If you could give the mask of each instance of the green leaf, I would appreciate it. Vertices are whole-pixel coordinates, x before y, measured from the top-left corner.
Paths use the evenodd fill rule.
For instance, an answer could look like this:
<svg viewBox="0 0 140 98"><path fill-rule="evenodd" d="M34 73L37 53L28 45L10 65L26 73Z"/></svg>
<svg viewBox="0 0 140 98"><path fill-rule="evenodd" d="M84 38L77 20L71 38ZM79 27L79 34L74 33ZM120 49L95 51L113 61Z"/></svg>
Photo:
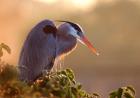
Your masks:
<svg viewBox="0 0 140 98"><path fill-rule="evenodd" d="M124 95L126 98L136 98L130 94L131 93L125 92Z"/></svg>
<svg viewBox="0 0 140 98"><path fill-rule="evenodd" d="M79 94L81 97L85 97L86 96L86 92L84 90L80 90Z"/></svg>
<svg viewBox="0 0 140 98"><path fill-rule="evenodd" d="M77 96L78 92L78 91L75 87L71 87L71 90L74 96Z"/></svg>
<svg viewBox="0 0 140 98"><path fill-rule="evenodd" d="M62 73L61 74L65 75L66 77L67 75L67 74L65 70L64 70L60 72Z"/></svg>
<svg viewBox="0 0 140 98"><path fill-rule="evenodd" d="M3 43L2 42L0 46L4 49L10 54L11 52L11 50L9 46Z"/></svg>
<svg viewBox="0 0 140 98"><path fill-rule="evenodd" d="M129 89L135 96L135 89L131 86L127 86L128 91Z"/></svg>
<svg viewBox="0 0 140 98"><path fill-rule="evenodd" d="M61 98L62 97L66 94L65 93L63 90L53 90L52 93L54 95Z"/></svg>
<svg viewBox="0 0 140 98"><path fill-rule="evenodd" d="M73 71L70 69L66 69L67 76L69 77L71 81L74 80L75 77Z"/></svg>
<svg viewBox="0 0 140 98"><path fill-rule="evenodd" d="M111 96L108 98L116 98L117 94L117 93L118 92L114 91L108 95Z"/></svg>
<svg viewBox="0 0 140 98"><path fill-rule="evenodd" d="M93 93L92 95L97 98L98 97L100 97L100 95L96 93Z"/></svg>
<svg viewBox="0 0 140 98"><path fill-rule="evenodd" d="M120 98L122 98L123 90L122 88L119 88L117 93L117 97Z"/></svg>
<svg viewBox="0 0 140 98"><path fill-rule="evenodd" d="M79 90L82 89L82 85L79 83L77 86L78 91Z"/></svg>

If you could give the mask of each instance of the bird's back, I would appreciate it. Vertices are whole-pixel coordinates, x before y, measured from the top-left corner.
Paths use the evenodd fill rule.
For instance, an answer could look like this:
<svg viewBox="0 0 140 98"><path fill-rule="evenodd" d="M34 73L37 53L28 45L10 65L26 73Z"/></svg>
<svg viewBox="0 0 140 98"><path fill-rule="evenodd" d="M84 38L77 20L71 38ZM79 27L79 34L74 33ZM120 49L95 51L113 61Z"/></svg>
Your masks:
<svg viewBox="0 0 140 98"><path fill-rule="evenodd" d="M32 81L36 79L42 72L43 70L47 70L49 71L53 65L54 60L56 53L55 54L56 44L56 40L53 34L45 34L43 30L39 28L43 28L42 27L38 27L38 25L31 30L31 31L27 37L27 38L24 44L20 55L19 64L20 75L20 79L26 81ZM45 24L44 24L40 25L39 26L45 26Z"/></svg>

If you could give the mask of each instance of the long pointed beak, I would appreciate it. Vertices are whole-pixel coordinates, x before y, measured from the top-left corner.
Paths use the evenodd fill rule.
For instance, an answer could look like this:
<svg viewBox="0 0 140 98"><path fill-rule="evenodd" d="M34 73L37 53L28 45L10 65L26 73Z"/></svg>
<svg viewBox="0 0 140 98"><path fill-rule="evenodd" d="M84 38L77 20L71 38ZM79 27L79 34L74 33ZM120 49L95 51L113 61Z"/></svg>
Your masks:
<svg viewBox="0 0 140 98"><path fill-rule="evenodd" d="M94 49L94 47L85 36L83 36L80 38L83 43L90 49L91 49L91 51L97 55L98 57L99 55L99 54L96 49L95 47Z"/></svg>

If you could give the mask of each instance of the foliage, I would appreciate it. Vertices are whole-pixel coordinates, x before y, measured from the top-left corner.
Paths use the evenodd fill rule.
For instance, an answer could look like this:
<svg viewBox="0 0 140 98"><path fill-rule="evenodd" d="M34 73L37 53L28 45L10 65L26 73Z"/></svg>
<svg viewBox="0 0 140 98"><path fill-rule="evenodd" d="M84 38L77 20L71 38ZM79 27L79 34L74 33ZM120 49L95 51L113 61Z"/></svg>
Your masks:
<svg viewBox="0 0 140 98"><path fill-rule="evenodd" d="M33 83L27 83L29 84L19 81L17 75L18 77L18 71L17 73L16 67L7 64L3 67L0 68L1 69L0 76L0 96L6 98L12 98L10 97L17 98L23 98L27 97L27 98L32 96L34 98L42 97L45 98L94 98L99 97L99 95L95 93L91 94L85 93L87 92L82 89L82 85L81 84L76 82L75 80L73 71L70 69L66 69L61 71L49 73L48 75L44 76L42 76Z"/></svg>
<svg viewBox="0 0 140 98"><path fill-rule="evenodd" d="M82 89L82 85L79 83L78 83L75 81L75 77L73 72L71 69L67 69L60 71L56 72L52 72L44 76L39 77L34 83L28 83L28 84L18 80L18 73L16 67L11 65L6 64L4 67L2 67L0 66L1 71L0 74L0 98L2 97L7 98L26 98L30 97L37 98L99 98L99 95L95 93L91 94L88 94L87 92ZM122 87L117 90L113 91L109 96L111 96L108 98L135 98L135 91L132 86L128 86L126 87Z"/></svg>
<svg viewBox="0 0 140 98"><path fill-rule="evenodd" d="M73 71L71 69L67 69L65 70L56 72L49 74L46 76L41 77L31 86L33 86L33 90L36 91L41 92L42 97L43 96L47 96L50 97L55 96L59 98L92 98L100 96L98 94L94 95L96 94L89 94L85 92L82 88L82 85L81 84L76 82L74 76L75 78Z"/></svg>
<svg viewBox="0 0 140 98"><path fill-rule="evenodd" d="M1 43L0 46L0 59L3 55L3 50L2 52L3 49L6 50L10 55L11 51L11 50L9 46L3 43Z"/></svg>
<svg viewBox="0 0 140 98"><path fill-rule="evenodd" d="M48 73L45 75L40 76L35 82L31 83L27 83L23 82L18 79L18 71L16 67L16 66L11 65L3 63L4 62L0 61L0 98L99 98L100 96L96 93L90 94L86 92L86 91L82 89L82 85L80 83L76 82L74 72L70 69L66 69L61 71L53 72ZM111 93L110 92L109 98L135 98L135 91L132 86L128 86L126 87L122 87L117 90L116 90ZM1 44L0 47L0 51L3 55L2 48L3 48L9 53L11 52L10 48L6 45L5 44ZM0 58L2 56L1 54Z"/></svg>
<svg viewBox="0 0 140 98"><path fill-rule="evenodd" d="M125 86L127 87L122 87L117 90L114 91L110 93L110 98L135 98L135 91L133 87L131 86Z"/></svg>

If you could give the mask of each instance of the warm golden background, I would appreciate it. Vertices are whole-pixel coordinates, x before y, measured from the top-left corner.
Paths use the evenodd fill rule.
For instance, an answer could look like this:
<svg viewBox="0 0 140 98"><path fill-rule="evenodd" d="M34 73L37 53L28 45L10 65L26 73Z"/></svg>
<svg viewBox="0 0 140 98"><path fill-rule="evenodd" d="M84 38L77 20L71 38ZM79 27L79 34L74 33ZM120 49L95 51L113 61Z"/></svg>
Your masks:
<svg viewBox="0 0 140 98"><path fill-rule="evenodd" d="M83 84L85 89L90 92L98 92L103 96L107 97L108 92L113 89L123 86L132 85L136 88L137 92L137 98L140 97L140 52L140 0L0 0L0 43L3 42L7 44L11 47L12 51L11 55L6 54L2 59L11 64L17 65L19 54L23 43L28 33L33 26L40 21L47 18L51 19L70 20L78 23L82 26L85 31L87 36L90 40L97 48L100 52L100 56L98 57L92 54L90 50L80 44L79 43L77 48L70 56L66 57L65 65L70 65L66 67L72 67L76 73L77 80Z"/></svg>

